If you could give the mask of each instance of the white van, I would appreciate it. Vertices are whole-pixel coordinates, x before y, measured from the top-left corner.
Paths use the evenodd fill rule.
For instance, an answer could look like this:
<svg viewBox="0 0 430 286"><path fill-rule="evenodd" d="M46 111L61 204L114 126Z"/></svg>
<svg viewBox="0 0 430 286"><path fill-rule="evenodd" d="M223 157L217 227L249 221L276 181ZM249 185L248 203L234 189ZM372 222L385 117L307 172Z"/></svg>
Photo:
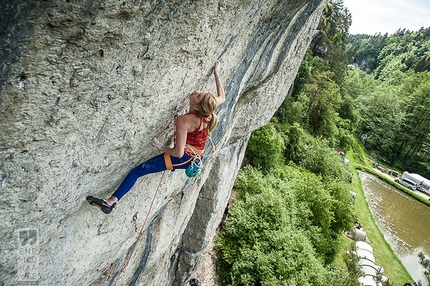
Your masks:
<svg viewBox="0 0 430 286"><path fill-rule="evenodd" d="M415 191L417 187L417 183L416 183L413 181L409 179L405 178L398 178L400 179L396 179L396 182L414 191Z"/></svg>

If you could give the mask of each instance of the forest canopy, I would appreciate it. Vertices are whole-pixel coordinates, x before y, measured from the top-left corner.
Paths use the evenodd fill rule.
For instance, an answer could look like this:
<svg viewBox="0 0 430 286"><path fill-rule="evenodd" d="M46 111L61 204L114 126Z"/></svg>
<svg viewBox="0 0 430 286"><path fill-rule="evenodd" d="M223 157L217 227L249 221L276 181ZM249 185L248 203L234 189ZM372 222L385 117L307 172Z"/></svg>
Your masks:
<svg viewBox="0 0 430 286"><path fill-rule="evenodd" d="M430 110L430 28L423 28L417 31L398 30L394 35L349 35L346 52L349 64L346 89L347 94L355 101L355 106L360 118L356 133L366 148L384 161L400 169L419 173L424 176L430 177Z"/></svg>

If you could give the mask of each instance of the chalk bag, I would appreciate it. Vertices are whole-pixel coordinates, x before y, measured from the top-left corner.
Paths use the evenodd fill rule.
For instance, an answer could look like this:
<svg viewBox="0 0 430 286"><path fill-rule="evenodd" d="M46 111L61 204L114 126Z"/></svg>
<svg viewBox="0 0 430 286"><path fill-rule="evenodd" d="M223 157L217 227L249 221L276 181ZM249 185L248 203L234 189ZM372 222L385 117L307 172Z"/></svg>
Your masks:
<svg viewBox="0 0 430 286"><path fill-rule="evenodd" d="M190 164L186 170L185 171L186 175L189 177L195 177L200 172L203 167L203 163L201 158L197 156L193 158Z"/></svg>

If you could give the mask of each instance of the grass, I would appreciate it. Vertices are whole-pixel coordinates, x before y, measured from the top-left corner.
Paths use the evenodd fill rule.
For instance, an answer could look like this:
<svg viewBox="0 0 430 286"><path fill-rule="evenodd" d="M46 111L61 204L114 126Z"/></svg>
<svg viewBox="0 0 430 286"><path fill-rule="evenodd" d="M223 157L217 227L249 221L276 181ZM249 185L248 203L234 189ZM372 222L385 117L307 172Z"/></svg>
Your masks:
<svg viewBox="0 0 430 286"><path fill-rule="evenodd" d="M401 262L394 253L390 245L386 242L382 233L379 229L371 213L363 191L361 181L356 170L356 169L360 169L378 176L385 181L397 187L398 187L395 183L373 171L372 167L373 163L366 155L363 149L357 144L354 149L345 154L350 161L350 166L353 170L352 189L356 194L356 198L354 206L355 214L359 219L361 224L366 231L371 241L371 246L373 247L376 263L377 265L381 265L385 270L383 275L388 277L391 284L395 286L405 284L403 283L412 281L414 281ZM343 239L344 249L350 245L351 241L350 239ZM336 264L339 264L342 259L343 251L337 255ZM414 194L405 188L401 190ZM425 204L429 203L424 200Z"/></svg>

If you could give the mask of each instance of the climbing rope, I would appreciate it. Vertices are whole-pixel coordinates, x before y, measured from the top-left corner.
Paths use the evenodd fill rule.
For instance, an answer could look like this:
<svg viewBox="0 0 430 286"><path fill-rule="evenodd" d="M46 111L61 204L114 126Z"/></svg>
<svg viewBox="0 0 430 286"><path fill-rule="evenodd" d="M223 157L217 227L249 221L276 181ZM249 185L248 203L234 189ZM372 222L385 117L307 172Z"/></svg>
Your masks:
<svg viewBox="0 0 430 286"><path fill-rule="evenodd" d="M131 251L127 256L124 261L121 267L120 271L113 284L115 286L120 277L121 273L123 272L131 258L136 248L138 242L140 238L143 233L144 227L147 221L153 206L156 197L159 190L166 171L163 171L162 175L159 182L155 192L151 203L144 221L139 232L136 230L138 230L137 225L137 214L133 215L133 219L135 226L135 231L138 232L138 236L135 242Z"/></svg>
<svg viewBox="0 0 430 286"><path fill-rule="evenodd" d="M162 175L159 182L155 192L151 203L144 221L139 232L138 228L137 213L133 216L134 228L135 230L138 234L136 241L133 246L131 251L126 257L121 267L119 274L115 277L113 285L116 286L117 282L119 279L121 274L124 270L128 264L136 248L138 242L142 234L146 223L148 219L160 187L166 171L163 171ZM174 117L174 144L176 144L176 120L178 116L178 114L177 113ZM207 137L210 139L212 146L213 151L215 151L215 146L210 137ZM113 271L112 270L112 264L111 267L109 271L109 275L111 276ZM195 151L190 148L193 152L194 154L194 152Z"/></svg>

